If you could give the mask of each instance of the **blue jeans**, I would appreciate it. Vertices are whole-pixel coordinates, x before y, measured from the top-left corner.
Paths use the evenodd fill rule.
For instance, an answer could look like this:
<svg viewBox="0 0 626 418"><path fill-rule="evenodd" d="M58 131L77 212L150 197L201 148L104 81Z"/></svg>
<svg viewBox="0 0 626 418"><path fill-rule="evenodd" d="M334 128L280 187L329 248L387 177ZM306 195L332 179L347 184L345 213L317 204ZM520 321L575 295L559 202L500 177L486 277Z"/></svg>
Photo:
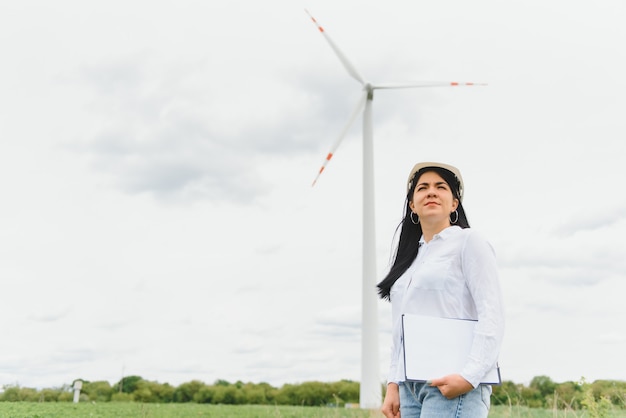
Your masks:
<svg viewBox="0 0 626 418"><path fill-rule="evenodd" d="M401 382L399 386L400 392L400 410L402 418L486 418L489 412L492 387L488 385L481 385L469 392L453 399L449 400L442 395L437 387L431 387L425 383L421 382Z"/></svg>

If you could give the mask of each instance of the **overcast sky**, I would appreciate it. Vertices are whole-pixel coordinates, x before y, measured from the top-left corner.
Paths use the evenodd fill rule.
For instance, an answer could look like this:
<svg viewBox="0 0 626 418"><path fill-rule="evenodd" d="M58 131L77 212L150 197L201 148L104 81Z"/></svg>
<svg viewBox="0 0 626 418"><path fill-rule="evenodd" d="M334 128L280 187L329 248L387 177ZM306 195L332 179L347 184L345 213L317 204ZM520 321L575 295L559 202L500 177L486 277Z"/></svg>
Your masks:
<svg viewBox="0 0 626 418"><path fill-rule="evenodd" d="M465 205L472 227L479 229L496 248L506 306L506 335L500 358L503 379L525 384L539 374L556 380L626 379L626 302L626 195L623 189L626 130L626 5L622 0L578 1L356 1L125 1L91 2L63 0L0 3L0 266L0 383L36 387L57 387L79 378L117 382L124 374L175 385L196 379L286 383L360 378L361 225L361 127L358 119L315 187L310 184L361 93L303 10L307 7L365 77L373 82L440 81L488 82L488 87L377 91L374 102L377 259L378 278L388 269L393 234L402 214L406 177L415 162L441 160L461 168L466 184ZM390 308L379 302L381 382L389 361Z"/></svg>

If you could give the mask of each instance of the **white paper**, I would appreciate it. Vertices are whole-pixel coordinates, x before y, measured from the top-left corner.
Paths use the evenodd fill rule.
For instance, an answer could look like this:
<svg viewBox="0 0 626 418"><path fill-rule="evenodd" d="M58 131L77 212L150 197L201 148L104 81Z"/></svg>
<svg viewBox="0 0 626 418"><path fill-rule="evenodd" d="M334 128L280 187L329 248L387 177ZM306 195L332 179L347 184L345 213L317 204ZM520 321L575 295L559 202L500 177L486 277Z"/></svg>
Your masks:
<svg viewBox="0 0 626 418"><path fill-rule="evenodd" d="M447 375L460 373L466 363L472 347L474 328L478 322L473 320L451 319L408 314L404 314L402 318L404 351L405 355L405 375L407 381L424 381L442 377ZM499 369L495 365L480 382L487 384L501 384Z"/></svg>

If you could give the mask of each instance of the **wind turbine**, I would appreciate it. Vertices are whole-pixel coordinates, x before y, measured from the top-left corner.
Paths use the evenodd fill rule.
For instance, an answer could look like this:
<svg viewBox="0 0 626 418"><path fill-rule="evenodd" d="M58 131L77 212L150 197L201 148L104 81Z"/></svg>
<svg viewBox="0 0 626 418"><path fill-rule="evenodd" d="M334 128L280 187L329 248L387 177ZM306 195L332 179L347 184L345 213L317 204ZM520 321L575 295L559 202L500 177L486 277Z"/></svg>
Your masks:
<svg viewBox="0 0 626 418"><path fill-rule="evenodd" d="M361 84L363 92L353 112L331 148L313 183L316 183L358 115L363 111L363 238L362 261L363 274L362 295L361 379L360 384L360 407L368 409L380 407L382 399L379 363L378 328L376 282L376 265L375 214L373 152L372 106L374 89L393 89L450 86L464 86L485 85L476 83L442 82L420 82L403 84L395 83L373 84L366 81L332 40L323 28L310 13L306 10L312 21L316 25L347 71L349 75Z"/></svg>

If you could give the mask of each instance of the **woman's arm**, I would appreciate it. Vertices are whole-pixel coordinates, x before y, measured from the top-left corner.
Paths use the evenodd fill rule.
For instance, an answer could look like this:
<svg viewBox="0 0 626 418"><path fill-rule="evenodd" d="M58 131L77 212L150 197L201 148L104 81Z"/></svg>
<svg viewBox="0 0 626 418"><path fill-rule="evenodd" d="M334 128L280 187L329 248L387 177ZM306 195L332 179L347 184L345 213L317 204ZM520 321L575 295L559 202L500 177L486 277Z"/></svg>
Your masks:
<svg viewBox="0 0 626 418"><path fill-rule="evenodd" d="M462 252L462 267L466 282L476 307L478 323L475 328L473 343L468 362L461 373L462 377L475 388L486 374L497 362L504 331L504 312L497 263L494 250L483 236L473 231L468 236Z"/></svg>
<svg viewBox="0 0 626 418"><path fill-rule="evenodd" d="M381 410L386 418L400 418L400 406L399 387L397 383L388 383L387 389L384 401Z"/></svg>

